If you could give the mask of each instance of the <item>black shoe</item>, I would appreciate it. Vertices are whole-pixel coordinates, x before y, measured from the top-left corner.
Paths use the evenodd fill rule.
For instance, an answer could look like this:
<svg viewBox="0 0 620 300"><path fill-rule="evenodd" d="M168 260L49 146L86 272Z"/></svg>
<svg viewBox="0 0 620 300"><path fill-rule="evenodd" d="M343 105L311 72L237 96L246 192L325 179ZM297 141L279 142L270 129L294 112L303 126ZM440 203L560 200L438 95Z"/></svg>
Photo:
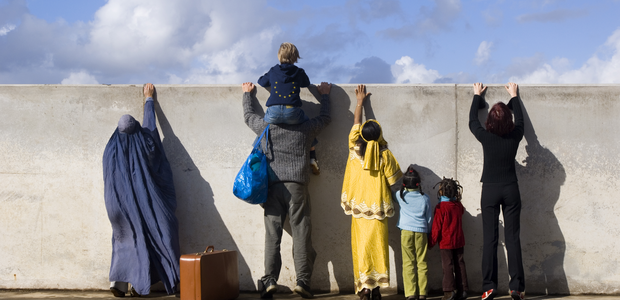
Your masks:
<svg viewBox="0 0 620 300"><path fill-rule="evenodd" d="M132 297L141 297L141 295L132 287L130 291L131 298Z"/></svg>
<svg viewBox="0 0 620 300"><path fill-rule="evenodd" d="M382 298L382 296L380 292L380 287L375 287L377 288L372 289L370 295L371 300L381 300Z"/></svg>
<svg viewBox="0 0 620 300"><path fill-rule="evenodd" d="M110 287L110 291L112 292L115 297L125 297L125 292L123 292L115 287Z"/></svg>
<svg viewBox="0 0 620 300"><path fill-rule="evenodd" d="M370 290L366 288L364 288L359 292L358 293L359 298L360 296L360 300L370 300Z"/></svg>
<svg viewBox="0 0 620 300"><path fill-rule="evenodd" d="M310 291L310 289L303 281L299 280L298 279L296 287L294 288L294 292L295 292L301 296L303 298L309 299L314 298L314 296Z"/></svg>
<svg viewBox="0 0 620 300"><path fill-rule="evenodd" d="M463 292L458 291L460 292L456 295L458 296L460 300L464 300L468 298L468 294L467 291L461 291Z"/></svg>
<svg viewBox="0 0 620 300"><path fill-rule="evenodd" d="M260 293L260 298L263 299L272 299L277 290L277 284L275 280L274 279L270 279L264 286Z"/></svg>

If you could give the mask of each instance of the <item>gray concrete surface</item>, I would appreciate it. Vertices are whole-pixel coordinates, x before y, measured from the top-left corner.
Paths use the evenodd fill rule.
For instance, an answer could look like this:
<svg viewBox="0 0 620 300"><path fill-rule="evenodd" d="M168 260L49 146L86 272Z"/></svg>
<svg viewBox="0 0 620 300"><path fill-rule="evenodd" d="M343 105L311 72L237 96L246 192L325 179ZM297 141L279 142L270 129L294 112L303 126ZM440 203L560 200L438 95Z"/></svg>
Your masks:
<svg viewBox="0 0 620 300"><path fill-rule="evenodd" d="M121 115L128 113L142 120L142 102L141 85L0 85L0 207L0 289L107 289L111 249L110 244L111 230L104 205L101 161L103 150ZM617 197L620 168L620 117L620 85L522 85L520 91L527 113L525 138L517 155L518 173L523 202L522 221L522 240L527 289L530 294L585 293L620 294L620 240L620 202ZM254 135L243 123L240 85L157 85L158 101L157 109L158 125L173 170L177 195L181 253L201 252L206 246L239 251L240 282L242 291L254 291L256 280L263 275L263 230L262 209L237 200L231 193L233 179L249 152ZM482 148L468 130L467 119L472 94L471 85L368 85L372 95L366 107L366 116L377 118L384 128L384 136L403 169L415 163L423 175L423 186L435 205L436 197L432 186L444 176L457 178L464 187L466 258L471 290L479 290L481 285L480 256L482 241L479 203ZM355 103L354 85L337 85L332 90L333 123L320 134L317 149L323 174L310 178L314 245L318 253L312 285L316 290L346 293L353 290L350 239L350 217L344 215L339 205L341 185L347 153L346 139L352 123ZM395 218L390 219L391 289L402 288L400 241ZM284 234L282 250L284 265L279 283L284 286L295 286L290 235ZM437 248L429 254L429 284L432 291L441 289L441 267ZM316 89L302 90L303 108L310 117L318 114ZM487 102L508 101L508 95L502 86L492 85L487 92ZM505 255L500 251L500 289L508 289ZM261 88L256 95L263 107L269 92Z"/></svg>

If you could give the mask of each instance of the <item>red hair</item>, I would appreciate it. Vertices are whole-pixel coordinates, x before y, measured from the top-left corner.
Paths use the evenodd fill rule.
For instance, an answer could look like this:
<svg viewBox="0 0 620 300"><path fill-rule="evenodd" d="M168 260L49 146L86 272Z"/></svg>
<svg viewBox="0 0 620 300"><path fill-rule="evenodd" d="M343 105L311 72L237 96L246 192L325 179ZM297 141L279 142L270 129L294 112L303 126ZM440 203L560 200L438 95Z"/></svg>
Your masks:
<svg viewBox="0 0 620 300"><path fill-rule="evenodd" d="M485 125L487 131L500 136L504 136L510 133L514 129L514 125L511 112L507 105L502 102L500 102L493 105L489 112Z"/></svg>

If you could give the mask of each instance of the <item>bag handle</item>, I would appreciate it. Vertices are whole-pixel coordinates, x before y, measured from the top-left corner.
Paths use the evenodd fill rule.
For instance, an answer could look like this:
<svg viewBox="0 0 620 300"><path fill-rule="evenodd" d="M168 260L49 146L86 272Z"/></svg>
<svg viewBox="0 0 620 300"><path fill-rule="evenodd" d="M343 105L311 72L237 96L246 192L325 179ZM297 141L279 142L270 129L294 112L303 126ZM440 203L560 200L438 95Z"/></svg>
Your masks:
<svg viewBox="0 0 620 300"><path fill-rule="evenodd" d="M211 253L215 252L214 248L215 247L211 245L206 248L206 250L202 253L197 253L197 255L203 254L206 253ZM226 252L228 251L227 249L223 249L222 252Z"/></svg>
<svg viewBox="0 0 620 300"><path fill-rule="evenodd" d="M259 146L261 141L264 135L265 136L266 134L266 140L268 145L269 139L268 140L269 132L269 128L270 124L268 124L266 128L264 130L259 138L255 143L253 147L256 149L258 149L258 145Z"/></svg>

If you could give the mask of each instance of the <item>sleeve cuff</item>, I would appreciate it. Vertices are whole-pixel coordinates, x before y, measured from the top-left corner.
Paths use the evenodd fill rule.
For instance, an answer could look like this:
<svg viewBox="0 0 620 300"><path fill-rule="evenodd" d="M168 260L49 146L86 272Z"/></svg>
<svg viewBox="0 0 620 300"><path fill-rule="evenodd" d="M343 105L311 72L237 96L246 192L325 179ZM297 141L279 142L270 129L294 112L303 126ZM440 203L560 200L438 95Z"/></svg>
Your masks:
<svg viewBox="0 0 620 300"><path fill-rule="evenodd" d="M145 102L148 101L153 101L154 100L153 97L147 97L145 101Z"/></svg>

